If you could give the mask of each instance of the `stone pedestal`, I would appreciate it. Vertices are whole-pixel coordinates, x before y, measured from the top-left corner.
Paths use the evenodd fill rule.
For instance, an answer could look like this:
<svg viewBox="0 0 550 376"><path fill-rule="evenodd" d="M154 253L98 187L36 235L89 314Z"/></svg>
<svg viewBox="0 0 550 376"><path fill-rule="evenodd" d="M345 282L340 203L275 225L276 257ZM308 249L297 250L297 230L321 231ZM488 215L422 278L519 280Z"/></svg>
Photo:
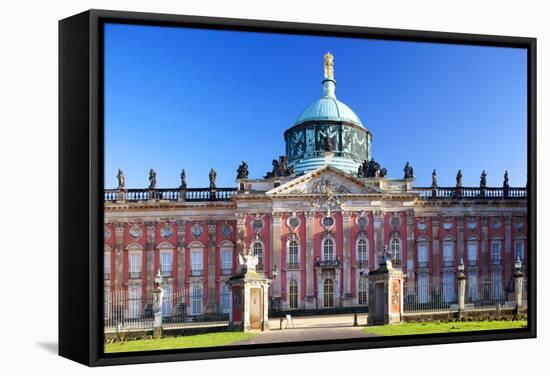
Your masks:
<svg viewBox="0 0 550 376"><path fill-rule="evenodd" d="M397 324L402 322L403 314L403 275L402 270L394 269L390 260L386 259L380 264L379 268L368 275L369 285L368 294L369 292L369 312L367 326L378 325Z"/></svg>
<svg viewBox="0 0 550 376"><path fill-rule="evenodd" d="M253 270L243 269L240 273L231 277L227 283L231 286L233 295L233 310L231 318L233 327L241 329L246 332L254 330L266 330L269 328L268 305L269 304L268 291L271 280L266 277L264 273Z"/></svg>
<svg viewBox="0 0 550 376"><path fill-rule="evenodd" d="M523 299L522 295L523 287L523 273L518 269L515 271L514 276L515 297L516 305L516 313L519 313L522 307L523 302L522 304Z"/></svg>
<svg viewBox="0 0 550 376"><path fill-rule="evenodd" d="M465 306L466 284L466 278L463 272L461 271L460 271L457 278L458 284L458 317L460 318L464 312Z"/></svg>
<svg viewBox="0 0 550 376"><path fill-rule="evenodd" d="M159 285L153 290L153 313L154 317L153 326L153 338L161 338L162 334L162 303L164 295L164 290Z"/></svg>

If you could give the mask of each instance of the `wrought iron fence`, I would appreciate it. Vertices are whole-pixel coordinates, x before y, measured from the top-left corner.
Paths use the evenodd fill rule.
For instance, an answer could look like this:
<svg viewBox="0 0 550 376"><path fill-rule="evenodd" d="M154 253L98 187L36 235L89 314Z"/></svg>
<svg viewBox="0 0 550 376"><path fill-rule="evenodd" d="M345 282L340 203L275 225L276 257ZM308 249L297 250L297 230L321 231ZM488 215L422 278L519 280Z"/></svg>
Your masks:
<svg viewBox="0 0 550 376"><path fill-rule="evenodd" d="M154 317L152 296L146 297L126 291L110 291L105 293L104 300L104 333L119 333L137 331L149 331L153 329ZM192 329L214 327L223 327L229 325L229 313L212 313L198 312L193 315L191 308L185 305L185 295L183 291L165 292L161 306L162 324L164 330L177 329ZM202 301L202 295L199 300Z"/></svg>
<svg viewBox="0 0 550 376"><path fill-rule="evenodd" d="M404 302L404 312L408 313L433 312L450 310L457 305L457 281L453 279L444 281L427 278L411 279L406 279L403 286Z"/></svg>

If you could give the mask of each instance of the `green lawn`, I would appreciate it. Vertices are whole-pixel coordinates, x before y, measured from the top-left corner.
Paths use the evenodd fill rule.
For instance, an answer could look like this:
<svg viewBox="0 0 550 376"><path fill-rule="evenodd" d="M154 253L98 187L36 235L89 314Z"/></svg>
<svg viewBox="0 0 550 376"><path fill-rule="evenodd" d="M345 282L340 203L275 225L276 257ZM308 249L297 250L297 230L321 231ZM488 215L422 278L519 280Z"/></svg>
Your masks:
<svg viewBox="0 0 550 376"><path fill-rule="evenodd" d="M517 321L492 321L456 322L449 322L435 323L431 322L425 323L407 323L392 325L385 325L369 327L362 329L367 333L383 336L425 334L463 332L469 331L490 330L524 328L528 325L526 320L519 320Z"/></svg>
<svg viewBox="0 0 550 376"><path fill-rule="evenodd" d="M125 342L117 342L105 345L104 349L105 353L143 351L157 350L178 349L221 346L240 341L250 339L258 335L257 333L231 332L221 332L219 333L213 333L176 337L169 337L157 339L132 340Z"/></svg>

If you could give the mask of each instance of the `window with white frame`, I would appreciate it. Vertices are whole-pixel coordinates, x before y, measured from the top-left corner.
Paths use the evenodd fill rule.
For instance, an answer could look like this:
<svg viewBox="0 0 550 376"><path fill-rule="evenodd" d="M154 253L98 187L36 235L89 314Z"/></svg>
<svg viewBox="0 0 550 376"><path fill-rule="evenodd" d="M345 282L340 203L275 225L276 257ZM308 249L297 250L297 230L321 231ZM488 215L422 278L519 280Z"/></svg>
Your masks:
<svg viewBox="0 0 550 376"><path fill-rule="evenodd" d="M491 244L491 256L493 265L500 265L501 261L501 250L502 244L500 240L493 240Z"/></svg>
<svg viewBox="0 0 550 376"><path fill-rule="evenodd" d="M323 247L323 260L326 261L331 261L335 260L334 253L334 241L329 238L324 240Z"/></svg>
<svg viewBox="0 0 550 376"><path fill-rule="evenodd" d="M165 292L163 298L162 305L161 309L163 317L167 317L171 316L172 308L172 285L166 285L164 286Z"/></svg>
<svg viewBox="0 0 550 376"><path fill-rule="evenodd" d="M421 304L427 303L429 300L429 282L428 275L423 273L418 276L418 287L417 285L418 293L418 302Z"/></svg>
<svg viewBox="0 0 550 376"><path fill-rule="evenodd" d="M368 244L366 239L364 238L360 238L357 242L357 259L359 266L359 267L368 266Z"/></svg>
<svg viewBox="0 0 550 376"><path fill-rule="evenodd" d="M192 275L199 276L197 275L202 275L203 271L203 249L201 248L196 247L191 249L191 271Z"/></svg>
<svg viewBox="0 0 550 376"><path fill-rule="evenodd" d="M367 277L363 275L359 277L358 288L358 305L366 305L368 302L368 282Z"/></svg>
<svg viewBox="0 0 550 376"><path fill-rule="evenodd" d="M468 275L467 285L468 287L468 298L472 301L477 301L478 299L478 279L477 272L469 272Z"/></svg>
<svg viewBox="0 0 550 376"><path fill-rule="evenodd" d="M296 280L295 279L291 279L289 285L289 308L292 309L297 309L298 307L298 284Z"/></svg>
<svg viewBox="0 0 550 376"><path fill-rule="evenodd" d="M202 312L202 287L199 285L194 285L192 286L191 299L191 314L196 315L200 315Z"/></svg>
<svg viewBox="0 0 550 376"><path fill-rule="evenodd" d="M262 269L263 265L263 247L262 243L258 242L255 242L253 246L253 255L257 256L258 263L257 266L258 269Z"/></svg>
<svg viewBox="0 0 550 376"><path fill-rule="evenodd" d="M452 272L445 272L443 278L443 285L444 301L447 303L454 302L455 300L455 280L454 273Z"/></svg>
<svg viewBox="0 0 550 376"><path fill-rule="evenodd" d="M515 254L514 261L518 259L519 258L522 262L524 259L524 244L523 240L517 240L515 243Z"/></svg>
<svg viewBox="0 0 550 376"><path fill-rule="evenodd" d="M142 262L142 258L141 251L132 251L129 255L129 278L132 279L137 279L141 278Z"/></svg>
<svg viewBox="0 0 550 376"><path fill-rule="evenodd" d="M288 250L289 248L288 260L289 266L294 267L292 266L297 267L299 264L299 254L298 243L295 241L290 241Z"/></svg>
<svg viewBox="0 0 550 376"><path fill-rule="evenodd" d="M103 267L104 265L104 280L110 280L111 278L111 253L110 251L106 251L105 253L104 251L104 262Z"/></svg>
<svg viewBox="0 0 550 376"><path fill-rule="evenodd" d="M128 318L139 318L141 314L141 295L142 291L141 286L129 286L128 291Z"/></svg>
<svg viewBox="0 0 550 376"><path fill-rule="evenodd" d="M222 248L221 251L221 264L222 274L230 274L232 270L232 249L230 248Z"/></svg>
<svg viewBox="0 0 550 376"><path fill-rule="evenodd" d="M232 298L231 293L231 288L227 284L223 283L221 289L221 311L224 313L230 313L231 307L231 302Z"/></svg>
<svg viewBox="0 0 550 376"><path fill-rule="evenodd" d="M454 261L454 243L452 239L445 239L443 242L443 258L444 266L452 266Z"/></svg>
<svg viewBox="0 0 550 376"><path fill-rule="evenodd" d="M167 250L162 250L160 254L161 258L161 274L166 277L168 276L172 276L173 264L173 250L171 249L165 249Z"/></svg>
<svg viewBox="0 0 550 376"><path fill-rule="evenodd" d="M400 266L402 261L401 241L398 237L394 237L391 241L390 244L390 248L392 260L392 263L396 266Z"/></svg>
<svg viewBox="0 0 550 376"><path fill-rule="evenodd" d="M469 265L477 265L478 246L478 242L477 239L473 238L469 240L468 239L467 245L468 257L468 261Z"/></svg>
<svg viewBox="0 0 550 376"><path fill-rule="evenodd" d="M419 267L427 267L428 265L428 242L423 240L418 242L417 251L418 249L418 259Z"/></svg>

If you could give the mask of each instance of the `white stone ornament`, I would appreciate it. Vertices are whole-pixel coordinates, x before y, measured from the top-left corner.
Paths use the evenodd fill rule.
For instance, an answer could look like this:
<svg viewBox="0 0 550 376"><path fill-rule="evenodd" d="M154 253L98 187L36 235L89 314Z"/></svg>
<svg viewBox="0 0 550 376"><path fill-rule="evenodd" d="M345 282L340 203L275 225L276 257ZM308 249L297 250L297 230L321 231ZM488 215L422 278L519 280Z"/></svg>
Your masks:
<svg viewBox="0 0 550 376"><path fill-rule="evenodd" d="M192 234L195 238L197 238L201 236L203 231L202 227L198 224L194 224L191 230Z"/></svg>
<svg viewBox="0 0 550 376"><path fill-rule="evenodd" d="M172 229L170 225L168 224L167 224L163 226L160 231L161 236L165 239L169 239L171 237L172 233Z"/></svg>
<svg viewBox="0 0 550 376"><path fill-rule="evenodd" d="M142 235L142 231L140 226L137 224L132 224L130 229L129 232L130 236L135 239L139 239Z"/></svg>
<svg viewBox="0 0 550 376"><path fill-rule="evenodd" d="M247 271L255 271L259 261L257 255L252 254L248 254L243 257L240 253L239 255L239 263L242 267L246 267Z"/></svg>

